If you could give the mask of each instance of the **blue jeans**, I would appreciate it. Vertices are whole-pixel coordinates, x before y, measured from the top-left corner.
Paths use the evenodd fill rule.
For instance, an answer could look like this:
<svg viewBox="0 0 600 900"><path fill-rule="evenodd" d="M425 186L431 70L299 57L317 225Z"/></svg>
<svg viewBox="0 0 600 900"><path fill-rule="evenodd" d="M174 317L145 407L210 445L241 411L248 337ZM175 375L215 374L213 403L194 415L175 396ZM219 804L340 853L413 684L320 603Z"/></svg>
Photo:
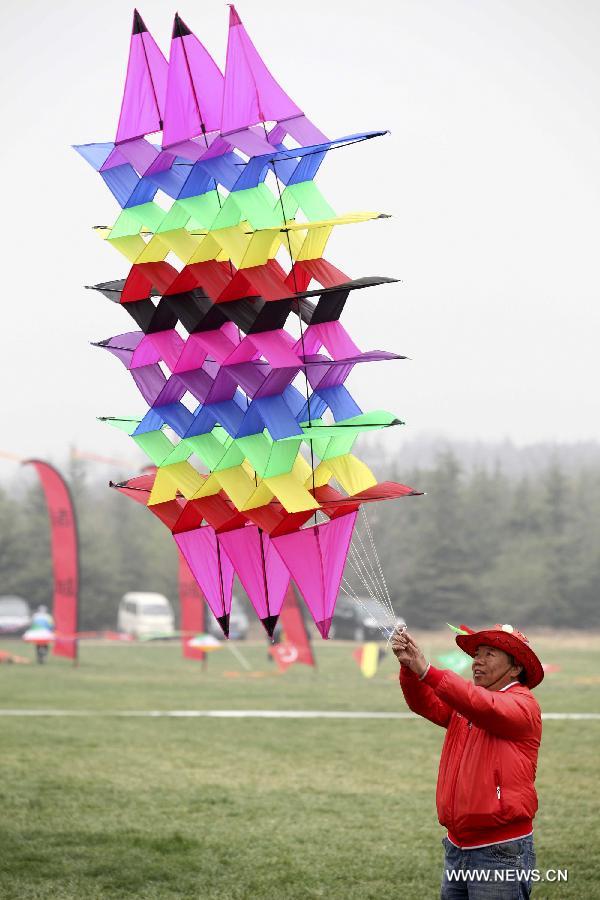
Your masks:
<svg viewBox="0 0 600 900"><path fill-rule="evenodd" d="M469 850L462 850L455 846L445 837L442 842L445 849L444 871L441 890L441 900L527 900L531 894L531 880L528 870L535 869L536 861L532 835L521 839Z"/></svg>

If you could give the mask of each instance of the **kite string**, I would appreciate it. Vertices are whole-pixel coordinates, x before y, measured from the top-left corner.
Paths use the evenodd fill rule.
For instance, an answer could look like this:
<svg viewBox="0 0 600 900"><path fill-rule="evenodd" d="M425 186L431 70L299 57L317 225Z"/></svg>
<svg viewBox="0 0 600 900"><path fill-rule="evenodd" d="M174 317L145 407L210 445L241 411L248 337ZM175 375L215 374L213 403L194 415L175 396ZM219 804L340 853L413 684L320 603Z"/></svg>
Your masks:
<svg viewBox="0 0 600 900"><path fill-rule="evenodd" d="M393 615L393 608L385 591L373 564L371 557L366 548L357 523L354 530L353 540L351 546L351 551L353 551L357 558L361 559L361 547L362 549L364 558L363 565L368 565L370 572L370 577L376 591L378 598L383 605L387 605Z"/></svg>
<svg viewBox="0 0 600 900"><path fill-rule="evenodd" d="M357 591L353 586L347 576L343 576L346 578L346 586L352 590L353 597L357 603L362 603L360 596L364 597L365 593L369 596L365 599L371 600L371 603L376 605L378 602L377 598L373 596L369 588L363 586L361 590ZM360 570L355 568L351 563L349 568L354 572L360 582L362 580ZM374 614L373 618L378 622L384 618Z"/></svg>
<svg viewBox="0 0 600 900"><path fill-rule="evenodd" d="M357 552L356 548L351 546L348 556L348 561L350 566L359 579L362 585L372 599L385 609L386 614L389 616L390 612L383 601L378 589L378 585L374 581L361 555Z"/></svg>
<svg viewBox="0 0 600 900"><path fill-rule="evenodd" d="M355 525L354 534L354 538L356 538L356 543L353 539L354 546L350 548L360 557L360 550L357 544L359 543L364 553L364 557L370 569L370 574L373 582L377 587L377 593L379 598L384 602L384 593L380 584L371 558L366 549L361 535L359 530Z"/></svg>
<svg viewBox="0 0 600 900"><path fill-rule="evenodd" d="M363 585L371 597L381 603L378 587L371 577L366 564L356 550L351 546L349 551L348 558L352 568L360 579Z"/></svg>
<svg viewBox="0 0 600 900"><path fill-rule="evenodd" d="M370 555L367 551L359 529L355 528L354 537L348 557L348 565L376 606L367 609L346 575L344 579L345 585L344 592L350 596L376 621L379 629L390 641L397 619L391 600L368 520L363 510L365 525L373 551L376 558L379 575L375 572ZM364 554L359 551L362 546Z"/></svg>
<svg viewBox="0 0 600 900"><path fill-rule="evenodd" d="M347 580L344 578L340 587L341 591L352 600L362 607L364 611L368 613L369 616L375 619L377 629L379 630L383 637L385 637L388 642L393 633L390 629L377 620L376 616L372 616L372 611L366 607Z"/></svg>
<svg viewBox="0 0 600 900"><path fill-rule="evenodd" d="M350 547L347 559L350 566L360 580L363 586L370 596L377 600L379 599L376 587L368 577L368 572L363 572L364 568L364 563L358 554Z"/></svg>
<svg viewBox="0 0 600 900"><path fill-rule="evenodd" d="M367 532L380 575L381 580L390 609L394 612L390 594L388 588L373 535L369 521L364 507L361 508L362 517L366 527Z"/></svg>
<svg viewBox="0 0 600 900"><path fill-rule="evenodd" d="M388 593L386 595L387 585L385 590L378 575L375 571L371 555L365 547L359 531L355 528L355 535L360 543L364 551L364 558L367 562L370 570L370 576L377 587L377 599L390 617L395 618L395 613ZM353 548L355 554L361 559L360 549L355 544Z"/></svg>
<svg viewBox="0 0 600 900"><path fill-rule="evenodd" d="M361 607L368 616L374 620L377 628L388 643L393 635L397 622L397 618L390 620L389 615L382 616L376 615L372 607L367 607L363 600L348 580L344 577L343 582L340 586L340 590Z"/></svg>
<svg viewBox="0 0 600 900"><path fill-rule="evenodd" d="M350 567L362 584L363 588L373 602L370 608L363 607L370 616L375 619L379 627L385 623L386 633L389 634L389 625L394 622L396 618L378 596L373 593L368 582L364 579L364 574L360 567L356 565L354 560L350 559L349 562ZM356 602L363 606L363 604L358 593L352 586L346 576L346 583L348 587L352 587L353 596Z"/></svg>

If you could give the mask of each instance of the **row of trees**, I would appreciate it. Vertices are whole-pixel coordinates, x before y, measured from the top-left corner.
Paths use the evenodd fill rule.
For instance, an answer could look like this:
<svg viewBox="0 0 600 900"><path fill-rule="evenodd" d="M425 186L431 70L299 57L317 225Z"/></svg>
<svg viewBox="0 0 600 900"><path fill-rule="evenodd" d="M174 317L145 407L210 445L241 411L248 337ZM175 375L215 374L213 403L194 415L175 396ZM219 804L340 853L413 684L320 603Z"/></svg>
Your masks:
<svg viewBox="0 0 600 900"><path fill-rule="evenodd" d="M492 471L479 468L463 474L455 455L444 453L433 468L405 472L393 465L390 477L427 492L426 496L406 498L395 507L381 504L374 527L386 577L396 610L401 610L409 623L425 627L438 627L447 621L481 624L498 621L540 626L583 628L600 626L600 466L568 474L552 460L534 477L509 478L498 464Z"/></svg>
<svg viewBox="0 0 600 900"><path fill-rule="evenodd" d="M482 624L493 621L509 621L520 625L587 628L600 627L600 466L568 470L549 459L534 478L505 475L501 465L463 471L456 456L446 451L424 469L403 470L400 456L378 475L409 484L427 494L369 507L368 514L394 607L412 626L439 627L445 622ZM77 510L81 542L81 624L84 629L115 628L119 598L128 590L155 590L175 599L177 590L177 553L166 529L142 507L93 479L89 466L77 460L66 468ZM50 601L51 579L47 515L41 490L27 475L27 483L15 482L0 489L0 594L18 594L34 604Z"/></svg>

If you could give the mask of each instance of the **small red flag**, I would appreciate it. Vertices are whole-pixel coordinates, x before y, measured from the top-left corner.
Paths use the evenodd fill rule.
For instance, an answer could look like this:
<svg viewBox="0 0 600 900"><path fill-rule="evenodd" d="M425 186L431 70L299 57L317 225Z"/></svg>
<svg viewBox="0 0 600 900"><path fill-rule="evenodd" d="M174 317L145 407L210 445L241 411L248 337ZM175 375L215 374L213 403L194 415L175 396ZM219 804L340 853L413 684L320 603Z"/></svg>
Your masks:
<svg viewBox="0 0 600 900"><path fill-rule="evenodd" d="M271 646L269 651L282 672L295 663L303 664L315 667L315 661L308 635L292 584L290 583L287 590L279 620L283 630L284 638L282 642Z"/></svg>
<svg viewBox="0 0 600 900"><path fill-rule="evenodd" d="M205 602L204 597L183 555L179 552L179 584L182 642L182 651L184 658L190 659L201 660L205 659L205 653L201 648L189 646L189 642L198 634L204 633L205 627Z"/></svg>

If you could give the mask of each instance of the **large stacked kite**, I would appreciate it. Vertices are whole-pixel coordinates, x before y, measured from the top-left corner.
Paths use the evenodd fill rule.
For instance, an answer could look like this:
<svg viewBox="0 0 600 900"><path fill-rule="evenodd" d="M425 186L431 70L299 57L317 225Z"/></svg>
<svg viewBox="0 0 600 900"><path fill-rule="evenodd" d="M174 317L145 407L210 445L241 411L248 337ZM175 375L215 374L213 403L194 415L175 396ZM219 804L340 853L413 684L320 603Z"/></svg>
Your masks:
<svg viewBox="0 0 600 900"><path fill-rule="evenodd" d="M403 358L384 351L362 352L338 321L350 292L395 280L379 277L351 279L322 256L334 227L381 217L374 212L337 215L313 181L329 150L382 135L373 131L330 140L312 123L273 78L231 6L225 75L180 17L176 14L168 63L136 10L124 94L115 143L80 145L76 149L98 172L122 208L114 226L97 229L132 265L126 278L94 286L129 313L139 329L99 342L126 366L149 408L142 417L106 419L130 435L151 460L155 470L116 486L145 505L168 526L223 630L228 633L233 577L236 572L269 635L273 632L290 579L294 579L323 637L327 636L360 504L416 493L403 485L377 482L370 470L351 452L358 435L400 423L395 416L384 411L363 412L344 384L356 364ZM146 139L162 131L162 145Z"/></svg>

